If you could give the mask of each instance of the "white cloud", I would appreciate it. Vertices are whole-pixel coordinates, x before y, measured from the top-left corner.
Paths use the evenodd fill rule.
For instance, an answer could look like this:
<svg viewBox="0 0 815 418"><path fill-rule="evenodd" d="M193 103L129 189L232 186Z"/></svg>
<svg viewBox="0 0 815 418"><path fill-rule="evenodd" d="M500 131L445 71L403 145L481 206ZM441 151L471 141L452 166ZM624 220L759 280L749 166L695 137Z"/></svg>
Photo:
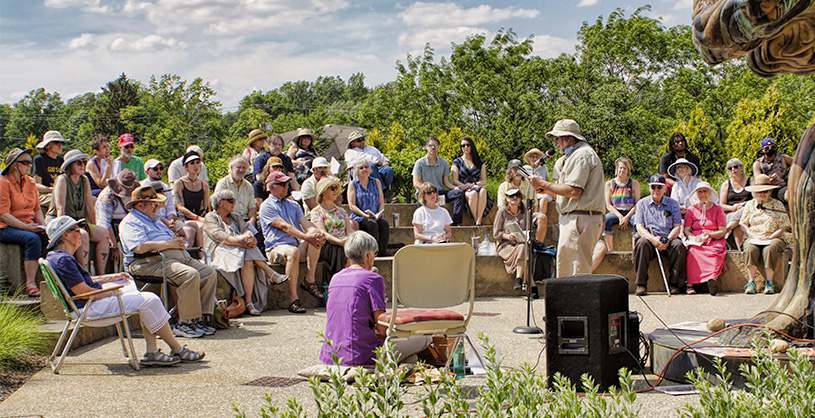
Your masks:
<svg viewBox="0 0 815 418"><path fill-rule="evenodd" d="M580 0L578 4L577 3L577 7L583 7L592 6L597 4L601 1L599 0Z"/></svg>
<svg viewBox="0 0 815 418"><path fill-rule="evenodd" d="M110 7L100 5L100 0L45 0L44 3L45 7L60 8L78 7L83 9L84 11L100 13L107 13L111 11Z"/></svg>
<svg viewBox="0 0 815 418"><path fill-rule="evenodd" d="M68 44L68 47L73 50L80 49L94 49L97 45L95 36L91 34L87 33L83 33L78 37L71 39Z"/></svg>
<svg viewBox="0 0 815 418"><path fill-rule="evenodd" d="M575 47L577 44L577 39L568 39L547 35L543 35L539 36L535 36L533 46L533 54L537 55L543 58L554 58L561 55L563 53L571 54L575 53Z"/></svg>
<svg viewBox="0 0 815 418"><path fill-rule="evenodd" d="M153 52L164 49L175 50L182 50L186 48L186 43L173 38L165 38L156 34L152 34L139 38L127 37L130 39L125 39L125 37L118 37L111 42L108 47L112 52Z"/></svg>
<svg viewBox="0 0 815 418"><path fill-rule="evenodd" d="M488 30L483 28L460 26L455 27L450 27L419 29L412 32L399 34L398 43L407 47L414 52L421 51L426 43L430 43L434 49L444 51L448 49L451 42L461 43L468 36L480 33L489 34Z"/></svg>
<svg viewBox="0 0 815 418"><path fill-rule="evenodd" d="M692 9L693 5L693 0L678 0L672 9L677 10Z"/></svg>
<svg viewBox="0 0 815 418"><path fill-rule="evenodd" d="M536 18L540 11L533 9L523 9L514 7L494 8L488 5L481 5L471 8L465 8L454 3L434 3L416 2L397 15L406 24L410 26L420 26L429 27L448 26L452 24L460 26L470 26L491 23L512 18Z"/></svg>

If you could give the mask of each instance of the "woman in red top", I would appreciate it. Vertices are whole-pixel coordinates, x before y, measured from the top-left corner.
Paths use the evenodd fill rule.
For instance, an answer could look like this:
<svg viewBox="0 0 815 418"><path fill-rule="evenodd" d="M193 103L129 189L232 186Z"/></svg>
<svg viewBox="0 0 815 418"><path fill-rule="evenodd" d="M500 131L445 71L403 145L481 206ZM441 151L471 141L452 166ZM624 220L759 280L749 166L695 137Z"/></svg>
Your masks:
<svg viewBox="0 0 815 418"><path fill-rule="evenodd" d="M5 159L5 166L0 177L0 242L18 244L24 246L24 267L26 278L26 294L31 297L39 297L40 293L35 280L38 260L41 254L42 246L47 243L43 217L37 195L35 182L29 175L33 161L31 151L12 147Z"/></svg>

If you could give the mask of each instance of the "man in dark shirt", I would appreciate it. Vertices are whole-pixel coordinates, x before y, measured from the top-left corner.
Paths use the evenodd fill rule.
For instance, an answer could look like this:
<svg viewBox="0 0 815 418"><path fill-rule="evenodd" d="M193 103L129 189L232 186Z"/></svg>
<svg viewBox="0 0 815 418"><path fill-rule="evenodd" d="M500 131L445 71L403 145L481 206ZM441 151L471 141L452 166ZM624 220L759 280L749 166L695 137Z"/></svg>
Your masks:
<svg viewBox="0 0 815 418"><path fill-rule="evenodd" d="M43 135L43 140L39 143L35 147L39 154L33 158L34 172L34 178L39 196L40 203L43 211L47 211L51 204L54 180L59 174L60 168L64 161L61 154L63 145L66 141L58 131L48 131Z"/></svg>
<svg viewBox="0 0 815 418"><path fill-rule="evenodd" d="M674 132L669 139L667 152L663 154L660 158L658 166L658 173L666 178L668 185L672 186L675 182L673 177L668 174L668 167L680 158L685 158L695 165L702 173L702 168L698 156L687 150L687 142L683 134L679 132Z"/></svg>
<svg viewBox="0 0 815 418"><path fill-rule="evenodd" d="M294 168L291 159L283 151L284 142L282 137L278 134L274 134L269 139L269 148L260 153L253 163L253 172L256 176L256 180L265 180L262 174L263 169L270 157L279 157L284 167L283 173L291 178L290 183L291 190L300 191L300 184L294 178Z"/></svg>

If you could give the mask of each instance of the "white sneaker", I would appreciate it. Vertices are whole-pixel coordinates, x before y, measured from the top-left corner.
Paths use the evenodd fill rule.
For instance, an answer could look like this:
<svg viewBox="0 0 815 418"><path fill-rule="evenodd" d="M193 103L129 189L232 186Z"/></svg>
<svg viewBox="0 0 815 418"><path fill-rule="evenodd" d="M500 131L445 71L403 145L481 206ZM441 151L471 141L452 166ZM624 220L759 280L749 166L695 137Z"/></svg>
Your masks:
<svg viewBox="0 0 815 418"><path fill-rule="evenodd" d="M193 327L191 323L183 322L179 321L172 329L174 337L175 336L187 338L199 338L205 334L194 327Z"/></svg>
<svg viewBox="0 0 815 418"><path fill-rule="evenodd" d="M192 324L193 328L199 331L203 334L208 336L212 335L216 332L215 328L205 324L200 318L193 321Z"/></svg>

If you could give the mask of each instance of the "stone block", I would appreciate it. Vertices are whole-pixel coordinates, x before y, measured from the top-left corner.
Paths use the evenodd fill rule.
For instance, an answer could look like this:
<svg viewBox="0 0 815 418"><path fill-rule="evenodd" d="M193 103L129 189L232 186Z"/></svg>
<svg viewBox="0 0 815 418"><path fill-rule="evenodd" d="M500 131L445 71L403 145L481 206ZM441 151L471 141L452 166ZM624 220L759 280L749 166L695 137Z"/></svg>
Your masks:
<svg viewBox="0 0 815 418"><path fill-rule="evenodd" d="M0 243L0 293L7 294L13 294L17 292L25 292L24 286L25 284L25 275L23 265L23 249L20 245L5 243Z"/></svg>

